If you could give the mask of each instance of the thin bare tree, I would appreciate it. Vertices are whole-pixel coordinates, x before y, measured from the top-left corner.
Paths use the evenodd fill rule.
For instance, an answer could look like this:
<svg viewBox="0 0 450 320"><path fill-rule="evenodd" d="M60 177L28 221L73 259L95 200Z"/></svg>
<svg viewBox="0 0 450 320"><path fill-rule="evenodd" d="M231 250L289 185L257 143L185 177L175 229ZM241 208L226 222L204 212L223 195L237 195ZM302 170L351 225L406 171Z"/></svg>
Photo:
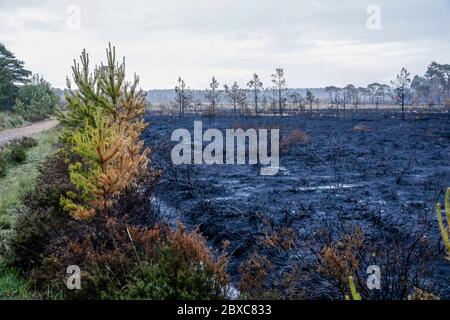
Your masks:
<svg viewBox="0 0 450 320"><path fill-rule="evenodd" d="M260 91L263 87L263 85L261 81L260 80L259 76L255 73L253 76L253 78L247 83L247 87L248 85L250 91L252 92L254 96L255 110L255 115L259 114L258 113L258 96Z"/></svg>
<svg viewBox="0 0 450 320"><path fill-rule="evenodd" d="M185 81L181 79L181 77L178 78L178 83L175 87L176 98L175 103L175 104L179 110L179 115L184 117L185 111L190 105L192 101L192 93L190 88L186 86L186 85Z"/></svg>
<svg viewBox="0 0 450 320"><path fill-rule="evenodd" d="M205 97L209 102L212 112L216 112L216 107L220 99L220 92L218 91L219 85L219 83L213 75L211 82L209 86L210 87L206 92Z"/></svg>
<svg viewBox="0 0 450 320"><path fill-rule="evenodd" d="M246 100L246 92L245 90L240 88L236 81L235 81L231 87L230 87L226 84L225 83L224 88L225 92L233 104L233 113L235 117L237 113L237 104L241 104L242 100Z"/></svg>
<svg viewBox="0 0 450 320"><path fill-rule="evenodd" d="M312 112L313 105L315 102L315 97L313 93L308 89L306 95L306 100L310 108L310 116L312 116L312 114L313 110Z"/></svg>
<svg viewBox="0 0 450 320"><path fill-rule="evenodd" d="M284 75L284 69L282 68L277 68L275 73L271 75L272 79L272 81L274 84L277 91L278 97L277 96L278 103L279 113L281 116L283 112L283 108L285 101L283 94L283 91L286 90L286 81Z"/></svg>
<svg viewBox="0 0 450 320"><path fill-rule="evenodd" d="M290 95L291 102L294 106L294 108L298 108L297 109L300 113L302 111L304 107L303 100L304 100L302 95L297 92L295 92Z"/></svg>
<svg viewBox="0 0 450 320"><path fill-rule="evenodd" d="M395 80L391 82L392 87L392 91L396 101L398 101L401 105L402 116L402 120L404 120L404 108L406 101L409 97L411 92L411 82L410 73L405 69L407 68L402 68L401 72L397 75Z"/></svg>

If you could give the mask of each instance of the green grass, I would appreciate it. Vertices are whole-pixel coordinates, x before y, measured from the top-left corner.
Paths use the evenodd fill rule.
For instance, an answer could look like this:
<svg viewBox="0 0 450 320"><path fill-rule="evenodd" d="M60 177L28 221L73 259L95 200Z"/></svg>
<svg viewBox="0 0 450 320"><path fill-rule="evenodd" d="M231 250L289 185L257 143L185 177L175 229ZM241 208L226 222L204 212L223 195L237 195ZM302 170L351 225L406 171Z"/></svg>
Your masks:
<svg viewBox="0 0 450 320"><path fill-rule="evenodd" d="M13 226L17 212L22 206L22 197L34 187L39 165L51 154L55 151L55 144L57 143L59 135L57 129L53 129L33 136L38 142L37 146L32 148L27 151L27 158L25 162L15 166L9 167L5 177L0 178L0 242L3 241L7 234ZM21 300L32 299L37 296L33 292L31 283L22 277L18 271L4 266L1 261L0 256L0 299L10 299Z"/></svg>
<svg viewBox="0 0 450 320"><path fill-rule="evenodd" d="M19 300L28 300L33 299L32 286L29 282L22 278L20 274L16 270L9 268L4 267L0 265L0 300L10 299Z"/></svg>
<svg viewBox="0 0 450 320"><path fill-rule="evenodd" d="M13 113L7 112L0 112L0 130L5 129L15 128L29 124L29 122L25 120L20 116Z"/></svg>
<svg viewBox="0 0 450 320"><path fill-rule="evenodd" d="M14 223L17 210L22 207L22 197L33 188L38 171L38 167L55 149L54 145L58 142L58 133L57 129L53 129L46 132L35 135L34 137L38 142L38 146L32 148L27 151L27 158L25 162L15 166L9 167L6 176L0 178L0 236L3 231L10 229Z"/></svg>

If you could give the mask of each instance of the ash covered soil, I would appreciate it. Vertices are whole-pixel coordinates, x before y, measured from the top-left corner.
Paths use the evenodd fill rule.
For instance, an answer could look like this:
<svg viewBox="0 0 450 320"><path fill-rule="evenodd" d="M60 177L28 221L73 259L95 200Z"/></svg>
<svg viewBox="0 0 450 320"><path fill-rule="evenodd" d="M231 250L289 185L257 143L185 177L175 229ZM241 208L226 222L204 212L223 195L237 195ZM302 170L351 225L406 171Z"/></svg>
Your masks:
<svg viewBox="0 0 450 320"><path fill-rule="evenodd" d="M210 125L221 130L233 128L279 128L282 142L296 129L305 134L303 140L286 143L280 157L280 170L276 176L261 176L258 165L173 165L170 156L172 148L177 143L170 141L173 130L180 128L188 129L192 133L194 120L202 120L204 130L209 129L210 119L199 117L147 116L150 127L144 134L145 143L153 149L152 165L162 170L163 175L152 201L161 207L164 217L171 223L180 220L192 228L198 228L214 248L219 248L224 240L230 241L230 272L235 282L238 276L238 267L253 251L269 255L274 265L273 277L290 272L293 265L297 265L307 277L302 277L298 285L309 289L306 296L316 298L337 298L339 293L333 291L331 282L314 270L321 247L339 239L344 233L357 225L362 229L368 246L376 248L374 252L386 251L361 257L360 267L373 264L388 268L386 274L393 283L398 275L388 273L407 272L411 274L408 286L420 285L431 290L442 298L450 299L450 264L445 261L436 221L435 203L443 200L444 191L450 186L450 124L448 115L402 121L390 115L374 118L362 115L350 119L329 117L216 117ZM285 226L295 231L295 250L275 250L265 248L260 241L267 233L268 224L272 230ZM424 258L420 252L423 238L427 241L427 251L437 253ZM383 294L384 299L400 297L394 292ZM413 278L420 273L420 281Z"/></svg>

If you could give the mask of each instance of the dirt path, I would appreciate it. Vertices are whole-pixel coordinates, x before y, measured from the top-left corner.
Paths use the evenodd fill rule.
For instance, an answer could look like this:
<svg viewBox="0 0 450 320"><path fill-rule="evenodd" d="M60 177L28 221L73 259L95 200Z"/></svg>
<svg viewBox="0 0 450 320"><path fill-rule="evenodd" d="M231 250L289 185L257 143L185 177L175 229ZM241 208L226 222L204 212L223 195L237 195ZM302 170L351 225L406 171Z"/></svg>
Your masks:
<svg viewBox="0 0 450 320"><path fill-rule="evenodd" d="M17 128L9 129L0 131L0 145L4 144L12 140L26 136L29 136L45 131L54 127L58 124L58 120L45 120L47 121L38 122L25 126Z"/></svg>

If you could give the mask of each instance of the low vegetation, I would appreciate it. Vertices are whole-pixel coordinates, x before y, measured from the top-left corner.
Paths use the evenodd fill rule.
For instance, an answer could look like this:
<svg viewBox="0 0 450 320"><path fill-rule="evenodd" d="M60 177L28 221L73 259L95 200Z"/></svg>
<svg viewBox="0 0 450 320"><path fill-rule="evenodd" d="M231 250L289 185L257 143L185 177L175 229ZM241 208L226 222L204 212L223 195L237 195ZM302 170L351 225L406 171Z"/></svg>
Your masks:
<svg viewBox="0 0 450 320"><path fill-rule="evenodd" d="M33 75L30 81L21 87L20 86L13 111L18 115L27 121L32 122L43 120L54 114L59 102L59 98L53 91L50 84L44 80L42 76L37 75Z"/></svg>
<svg viewBox="0 0 450 320"><path fill-rule="evenodd" d="M290 148L298 144L302 145L307 144L310 142L311 138L308 134L299 129L295 129L292 131L281 139L279 149L281 154L288 152Z"/></svg>
<svg viewBox="0 0 450 320"><path fill-rule="evenodd" d="M36 135L34 138L23 138L3 147L0 153L0 173L4 173L0 176L0 247L2 251L5 249L4 245L19 214L24 207L24 198L29 191L33 188L38 172L38 168L54 150L54 146L57 141L58 133L56 129ZM3 254L0 258L0 299L33 299L35 295L31 282L25 279L21 273L14 267L5 265ZM23 151L25 156L19 164L10 159L11 153L22 154ZM22 151L12 152L17 149Z"/></svg>
<svg viewBox="0 0 450 320"><path fill-rule="evenodd" d="M25 300L29 300L33 298L31 283L27 281L22 277L18 271L4 266L0 264L0 300L16 299Z"/></svg>
<svg viewBox="0 0 450 320"><path fill-rule="evenodd" d="M16 215L22 204L22 198L27 192L31 190L38 173L38 167L54 149L54 145L57 141L57 130L52 130L37 135L33 138L23 138L2 147L0 153L0 227L1 230L6 230L11 227Z"/></svg>
<svg viewBox="0 0 450 320"><path fill-rule="evenodd" d="M29 124L29 122L27 121L21 116L17 114L10 112L0 112L0 130L5 129L9 129L18 127L23 126Z"/></svg>

